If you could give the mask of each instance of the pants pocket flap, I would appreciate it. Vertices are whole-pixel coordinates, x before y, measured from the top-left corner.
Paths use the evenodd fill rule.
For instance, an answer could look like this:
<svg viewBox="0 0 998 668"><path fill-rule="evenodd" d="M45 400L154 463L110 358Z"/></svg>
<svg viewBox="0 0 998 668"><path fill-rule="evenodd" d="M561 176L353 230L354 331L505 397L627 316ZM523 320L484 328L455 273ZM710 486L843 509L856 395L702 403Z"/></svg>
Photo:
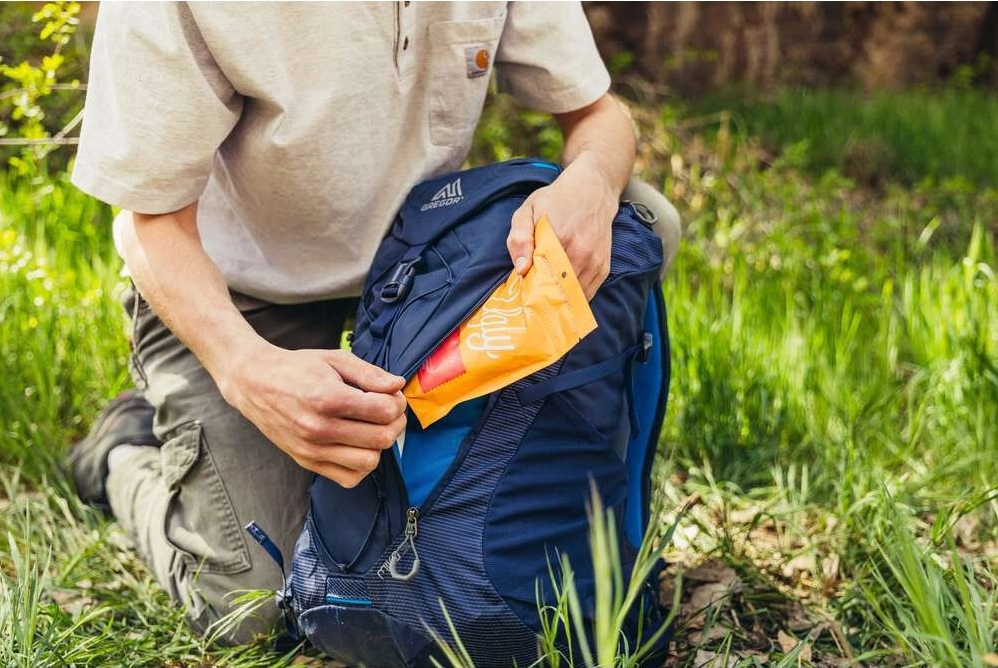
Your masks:
<svg viewBox="0 0 998 668"><path fill-rule="evenodd" d="M163 477L168 487L173 488L179 484L198 460L201 442L202 430L201 424L195 421L181 426L163 444L161 450L161 463Z"/></svg>

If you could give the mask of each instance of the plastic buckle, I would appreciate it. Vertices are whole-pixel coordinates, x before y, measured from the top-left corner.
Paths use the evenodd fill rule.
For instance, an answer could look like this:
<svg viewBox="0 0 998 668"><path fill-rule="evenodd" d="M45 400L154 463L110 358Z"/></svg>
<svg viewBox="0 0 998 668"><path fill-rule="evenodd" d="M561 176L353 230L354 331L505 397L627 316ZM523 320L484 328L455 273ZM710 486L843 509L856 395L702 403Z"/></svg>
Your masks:
<svg viewBox="0 0 998 668"><path fill-rule="evenodd" d="M282 611L291 611L292 609L291 605L292 601L292 597L290 591L286 588L284 588L275 590L275 606Z"/></svg>
<svg viewBox="0 0 998 668"><path fill-rule="evenodd" d="M651 350L654 343L654 336L648 332L644 332L642 336L641 349L639 352L639 360L641 364L646 363L650 357Z"/></svg>
<svg viewBox="0 0 998 668"><path fill-rule="evenodd" d="M380 300L386 303L394 303L404 298L407 294L411 286L412 279L415 273L415 267L419 259L407 262L403 262L398 265L391 278L383 286L380 292Z"/></svg>

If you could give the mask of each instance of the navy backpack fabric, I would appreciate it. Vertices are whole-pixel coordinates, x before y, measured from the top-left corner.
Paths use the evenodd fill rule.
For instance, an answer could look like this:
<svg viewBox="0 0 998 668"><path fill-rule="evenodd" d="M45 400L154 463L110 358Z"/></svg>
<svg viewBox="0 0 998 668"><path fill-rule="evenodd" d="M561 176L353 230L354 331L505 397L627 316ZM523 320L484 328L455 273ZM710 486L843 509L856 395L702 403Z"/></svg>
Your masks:
<svg viewBox="0 0 998 668"><path fill-rule="evenodd" d="M296 547L285 596L298 628L314 646L350 666L426 666L439 652L427 629L453 641L441 604L445 607L460 638L479 667L529 665L537 659L538 583L543 596L552 597L550 566L563 554L569 556L583 608L592 607L593 586L586 505L594 483L607 507L616 513L626 574L648 522L649 473L665 408L669 368L669 352L659 274L662 261L661 243L627 202L614 218L610 275L591 303L599 327L555 364L493 394L460 405L424 431L411 415L403 442L384 452L379 468L351 490L317 475L311 487L309 516ZM413 188L375 259L358 309L352 349L356 355L395 374L411 378L426 357L502 283L513 268L505 244L512 214L532 191L555 180L559 167L538 160L516 160L433 178ZM656 629L654 614L636 622L630 640ZM657 613L655 583L649 583L646 610Z"/></svg>

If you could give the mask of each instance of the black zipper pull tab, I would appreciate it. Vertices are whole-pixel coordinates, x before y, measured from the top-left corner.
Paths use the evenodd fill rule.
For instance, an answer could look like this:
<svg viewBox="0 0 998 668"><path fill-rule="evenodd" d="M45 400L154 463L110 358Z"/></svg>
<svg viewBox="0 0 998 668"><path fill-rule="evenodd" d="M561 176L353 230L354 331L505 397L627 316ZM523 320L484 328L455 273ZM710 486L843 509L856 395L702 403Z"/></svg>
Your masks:
<svg viewBox="0 0 998 668"><path fill-rule="evenodd" d="M420 567L420 559L416 550L414 541L418 531L418 509L411 506L407 511L407 519L404 533L405 537L402 542L391 555L387 563L389 573L394 580L408 581L415 577ZM413 559L410 569L405 573L400 573L398 569L399 561L411 550Z"/></svg>

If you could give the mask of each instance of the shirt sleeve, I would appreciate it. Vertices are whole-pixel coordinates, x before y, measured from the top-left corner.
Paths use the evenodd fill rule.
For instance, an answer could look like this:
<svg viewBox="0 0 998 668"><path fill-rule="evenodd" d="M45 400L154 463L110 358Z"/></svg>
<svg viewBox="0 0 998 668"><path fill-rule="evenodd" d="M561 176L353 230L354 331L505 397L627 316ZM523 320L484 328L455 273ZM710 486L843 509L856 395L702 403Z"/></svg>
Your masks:
<svg viewBox="0 0 998 668"><path fill-rule="evenodd" d="M73 184L99 199L122 208L148 214L167 213L184 207L199 198L209 178L216 150L238 121L242 108L242 99L220 70L203 39L186 3L157 3L102 2L100 8L91 54L89 78L80 143L72 175Z"/></svg>
<svg viewBox="0 0 998 668"><path fill-rule="evenodd" d="M499 90L513 95L520 102L539 111L554 113L564 113L577 110L599 99L610 87L610 76L599 54L589 25L579 2L529 2L509 2L507 17L495 60Z"/></svg>

